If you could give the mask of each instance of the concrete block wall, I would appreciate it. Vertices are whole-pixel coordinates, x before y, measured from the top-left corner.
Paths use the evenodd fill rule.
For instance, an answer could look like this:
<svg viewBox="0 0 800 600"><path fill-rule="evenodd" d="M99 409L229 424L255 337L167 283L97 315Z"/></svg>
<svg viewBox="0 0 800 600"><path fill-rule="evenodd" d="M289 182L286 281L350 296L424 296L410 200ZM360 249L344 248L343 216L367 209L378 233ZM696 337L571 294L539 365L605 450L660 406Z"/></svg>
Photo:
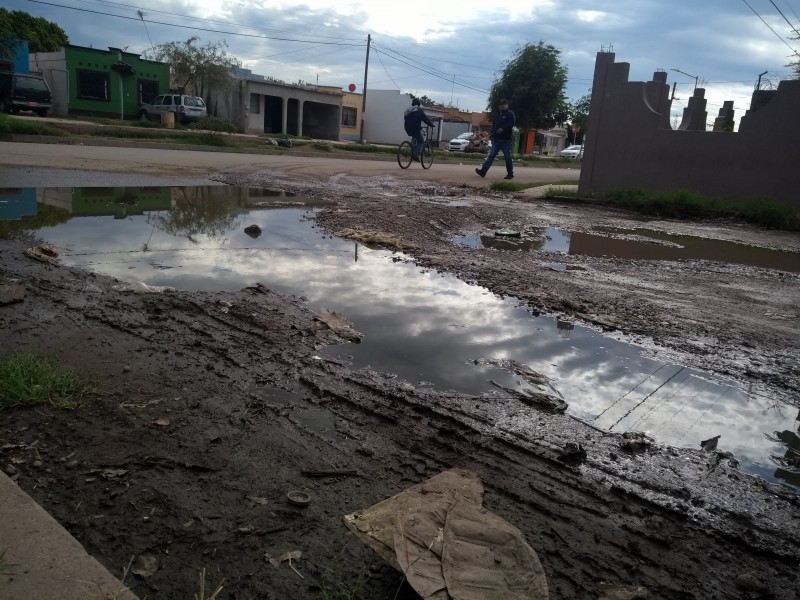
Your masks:
<svg viewBox="0 0 800 600"><path fill-rule="evenodd" d="M614 53L601 52L597 55L584 154L578 190L585 192L630 188L657 190L690 190L710 197L731 198L768 198L787 202L800 206L800 146L800 80L782 81L766 103L757 105L743 116L736 133L721 125L716 131L706 131L705 90L698 88L685 109L681 125L674 131L669 122L671 111L670 90L665 72L656 72L650 82L628 82L629 63L616 63ZM725 124L733 121L733 104L726 102L715 122Z"/></svg>

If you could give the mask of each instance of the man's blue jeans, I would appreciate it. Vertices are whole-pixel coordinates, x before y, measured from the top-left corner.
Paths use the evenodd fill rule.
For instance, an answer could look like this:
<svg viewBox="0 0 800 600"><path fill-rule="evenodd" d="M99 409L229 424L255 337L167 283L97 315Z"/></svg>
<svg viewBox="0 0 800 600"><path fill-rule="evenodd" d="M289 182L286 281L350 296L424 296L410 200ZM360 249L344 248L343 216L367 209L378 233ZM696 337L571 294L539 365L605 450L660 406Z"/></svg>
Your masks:
<svg viewBox="0 0 800 600"><path fill-rule="evenodd" d="M513 165L511 151L511 140L499 140L493 139L491 149L481 168L482 173L486 173L489 169L498 153L502 150L505 160L507 174L513 175Z"/></svg>
<svg viewBox="0 0 800 600"><path fill-rule="evenodd" d="M413 149L412 156L415 157L419 157L420 153L421 153L424 146L425 140L421 131L421 129L411 136L416 142Z"/></svg>

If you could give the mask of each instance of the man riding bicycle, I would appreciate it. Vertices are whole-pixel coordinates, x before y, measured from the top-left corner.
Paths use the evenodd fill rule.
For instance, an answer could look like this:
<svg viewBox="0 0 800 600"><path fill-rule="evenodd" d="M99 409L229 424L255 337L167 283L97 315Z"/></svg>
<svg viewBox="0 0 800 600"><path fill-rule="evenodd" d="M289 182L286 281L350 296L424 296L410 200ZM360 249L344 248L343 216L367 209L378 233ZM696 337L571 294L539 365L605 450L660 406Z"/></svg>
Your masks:
<svg viewBox="0 0 800 600"><path fill-rule="evenodd" d="M435 125L422 109L419 98L414 98L409 108L405 110L404 117L404 126L406 133L414 139L414 145L412 153L412 160L419 162L419 156L424 146L425 140L421 131L423 122L432 127Z"/></svg>

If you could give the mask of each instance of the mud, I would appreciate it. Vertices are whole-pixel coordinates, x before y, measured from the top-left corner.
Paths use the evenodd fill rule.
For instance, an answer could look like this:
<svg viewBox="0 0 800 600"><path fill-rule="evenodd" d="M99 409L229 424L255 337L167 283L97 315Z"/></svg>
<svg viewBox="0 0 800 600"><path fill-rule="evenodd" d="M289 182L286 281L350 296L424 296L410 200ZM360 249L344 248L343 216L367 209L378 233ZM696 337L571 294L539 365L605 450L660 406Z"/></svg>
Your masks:
<svg viewBox="0 0 800 600"><path fill-rule="evenodd" d="M301 298L283 296L257 286L234 293L132 293L114 289L119 281L30 259L23 253L33 240L0 241L0 282L24 281L25 299L1 306L2 356L19 349L34 350L92 377L97 390L86 407L75 411L19 410L3 412L1 465L99 560L117 575L136 557L124 580L142 598L186 598L197 592L197 573L205 567L209 586L223 583L222 599L330 598L342 586L366 599L416 598L401 576L347 532L342 518L449 468L460 467L477 472L486 487L484 506L520 529L543 563L551 599L646 598L662 599L793 598L800 596L798 498L793 490L739 473L721 450L708 452L662 447L638 433L609 434L569 416L508 397L486 404L483 398L417 388L386 373L353 370L339 362L320 359L315 351L353 333L310 311ZM211 174L218 183L278 189L336 200L336 206L317 215L323 228L398 248L408 259L518 299L532 310L568 317L647 347L656 356L732 377L773 398L796 401L800 388L798 274L707 261L653 262L467 248L449 241L454 236L503 228L522 230L550 227L588 233L643 224L630 215L462 185L389 176L311 175L234 167ZM800 251L799 237L730 223L693 224L648 220L646 228L734 241L775 249ZM335 430L322 435L301 426L303 413L322 406L334 416ZM504 430L493 414L526 416L535 425L524 435ZM286 501L291 489L310 493L310 505L301 508ZM301 558L274 566L269 560L299 549ZM548 268L553 262L565 263L564 271Z"/></svg>

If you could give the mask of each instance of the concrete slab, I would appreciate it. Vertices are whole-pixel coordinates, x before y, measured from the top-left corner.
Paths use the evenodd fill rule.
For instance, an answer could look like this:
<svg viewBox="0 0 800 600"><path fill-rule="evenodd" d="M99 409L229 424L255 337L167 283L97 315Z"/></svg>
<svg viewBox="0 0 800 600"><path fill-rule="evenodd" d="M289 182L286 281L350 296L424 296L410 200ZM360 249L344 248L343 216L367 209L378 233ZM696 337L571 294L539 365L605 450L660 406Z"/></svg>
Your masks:
<svg viewBox="0 0 800 600"><path fill-rule="evenodd" d="M0 574L0 599L13 600L139 600L121 581L109 573L99 562L89 555L79 543L40 506L4 474L0 472L0 552L6 551L2 566L13 574Z"/></svg>

